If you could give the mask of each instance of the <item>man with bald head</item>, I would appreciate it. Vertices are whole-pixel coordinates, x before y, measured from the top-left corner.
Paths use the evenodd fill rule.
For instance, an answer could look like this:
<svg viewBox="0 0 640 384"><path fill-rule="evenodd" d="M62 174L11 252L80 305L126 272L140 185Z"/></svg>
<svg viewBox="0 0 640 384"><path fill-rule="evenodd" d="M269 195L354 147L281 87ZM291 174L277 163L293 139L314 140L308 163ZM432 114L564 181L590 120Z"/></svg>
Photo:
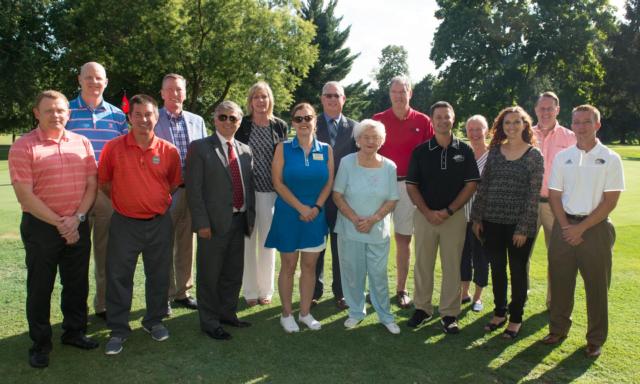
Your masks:
<svg viewBox="0 0 640 384"><path fill-rule="evenodd" d="M80 134L88 138L94 148L96 161L99 161L101 151L106 142L127 132L127 120L125 114L118 108L103 99L103 95L108 83L105 69L101 64L94 62L88 62L81 67L78 79L81 89L80 96L70 101L70 108L71 114L66 126L67 130ZM105 290L106 286L105 261L110 219L113 213L111 201L102 191L98 191L95 203L88 216L89 222L93 232L93 243L94 265L96 284L96 294L94 300L94 307L96 315L102 318L106 318Z"/></svg>

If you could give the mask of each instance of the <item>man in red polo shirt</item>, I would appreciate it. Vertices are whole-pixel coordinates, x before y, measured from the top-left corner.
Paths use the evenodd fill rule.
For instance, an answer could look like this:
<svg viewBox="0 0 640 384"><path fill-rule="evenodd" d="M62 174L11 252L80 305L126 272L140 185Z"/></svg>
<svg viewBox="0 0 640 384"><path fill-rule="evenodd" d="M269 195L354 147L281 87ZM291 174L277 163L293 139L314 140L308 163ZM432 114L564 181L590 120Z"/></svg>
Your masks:
<svg viewBox="0 0 640 384"><path fill-rule="evenodd" d="M23 213L20 229L26 253L27 279L27 292L26 313L33 345L29 351L29 362L32 367L41 368L48 367L52 333L50 322L50 301L58 267L62 286L61 305L63 316L63 327L62 343L85 349L95 349L99 344L85 336L87 320L88 272L91 243L86 215L95 200L97 187L95 156L89 140L64 128L69 118L69 102L63 94L55 91L44 91L37 98L33 112L38 123L38 127L20 138L12 145L9 154L9 168L11 180Z"/></svg>
<svg viewBox="0 0 640 384"><path fill-rule="evenodd" d="M410 262L410 245L414 227L413 223L415 208L407 193L405 182L412 152L418 145L431 139L434 135L434 130L430 118L426 115L411 108L409 104L412 94L410 79L404 76L396 76L391 80L389 94L392 106L387 110L374 115L372 119L380 121L385 125L386 133L386 139L384 145L380 148L379 153L395 162L397 167L397 171L399 200L393 213L393 218L396 246L397 280L397 299L400 307L405 308L410 306L411 300L406 289L406 283L408 275Z"/></svg>
<svg viewBox="0 0 640 384"><path fill-rule="evenodd" d="M167 212L172 200L171 195L182 182L180 156L175 146L155 136L154 129L158 119L158 107L154 99L146 95L136 95L130 100L131 110L129 116L131 128L128 134L109 141L103 149L99 163L98 180L101 190L111 197L114 213L111 221L107 251L107 288L106 293L107 315L107 325L111 330L111 336L105 348L106 355L114 355L122 352L122 345L131 331L128 321L132 298L133 279L138 256L142 252L146 280L146 303L147 311L142 321L143 328L157 341L167 340L170 334L161 321L166 313L168 296L169 272L173 242L171 217Z"/></svg>

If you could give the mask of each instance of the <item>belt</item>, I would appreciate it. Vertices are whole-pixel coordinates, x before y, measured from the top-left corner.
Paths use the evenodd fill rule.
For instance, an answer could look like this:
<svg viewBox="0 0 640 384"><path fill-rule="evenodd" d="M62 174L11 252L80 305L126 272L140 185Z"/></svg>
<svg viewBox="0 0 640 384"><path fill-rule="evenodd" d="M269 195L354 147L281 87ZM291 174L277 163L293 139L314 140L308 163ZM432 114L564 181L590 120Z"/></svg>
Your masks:
<svg viewBox="0 0 640 384"><path fill-rule="evenodd" d="M544 203L548 203L549 201L548 197L542 197L542 195L539 199L539 202Z"/></svg>
<svg viewBox="0 0 640 384"><path fill-rule="evenodd" d="M585 220L588 216L589 215L575 215L569 214L565 212L567 218L570 219L577 221L581 221Z"/></svg>
<svg viewBox="0 0 640 384"><path fill-rule="evenodd" d="M238 216L243 215L247 212L245 211L241 211L243 212L233 212L233 216Z"/></svg>
<svg viewBox="0 0 640 384"><path fill-rule="evenodd" d="M404 181L406 180L406 176L398 176L397 179L397 181Z"/></svg>
<svg viewBox="0 0 640 384"><path fill-rule="evenodd" d="M183 184L185 183L181 184L177 187L180 188L185 188L185 184Z"/></svg>

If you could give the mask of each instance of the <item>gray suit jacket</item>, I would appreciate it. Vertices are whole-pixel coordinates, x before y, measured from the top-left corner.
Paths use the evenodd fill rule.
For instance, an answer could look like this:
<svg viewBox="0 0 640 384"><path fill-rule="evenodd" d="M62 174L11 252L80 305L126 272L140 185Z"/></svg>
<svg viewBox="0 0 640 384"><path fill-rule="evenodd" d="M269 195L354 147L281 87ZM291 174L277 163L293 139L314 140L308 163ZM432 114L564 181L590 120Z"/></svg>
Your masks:
<svg viewBox="0 0 640 384"><path fill-rule="evenodd" d="M335 145L332 147L334 159L334 177L337 172L342 158L348 154L356 152L357 148L353 136L353 129L357 123L343 115L339 123L338 134L335 141ZM326 120L324 114L320 114L317 119L317 127L316 136L319 141L330 144L330 138ZM331 230L334 228L337 216L337 208L333 201L332 194L325 204L325 211L328 224Z"/></svg>
<svg viewBox="0 0 640 384"><path fill-rule="evenodd" d="M231 227L233 211L233 193L230 173L222 144L215 133L208 137L192 142L189 147L185 179L187 198L192 218L192 228L194 233L203 228L211 228L213 235L227 233ZM235 146L241 169L245 196L246 214L247 221L245 231L246 236L250 236L254 226L255 218L255 199L253 177L253 157L250 149L247 145L235 140Z"/></svg>
<svg viewBox="0 0 640 384"><path fill-rule="evenodd" d="M205 123L202 117L193 113L187 111L183 111L183 116L187 126L188 142L190 143L195 140L207 137L207 133ZM164 107L159 110L159 116L158 121L154 129L155 134L159 137L166 140L175 145L175 141L170 127L170 123L168 118L166 109Z"/></svg>

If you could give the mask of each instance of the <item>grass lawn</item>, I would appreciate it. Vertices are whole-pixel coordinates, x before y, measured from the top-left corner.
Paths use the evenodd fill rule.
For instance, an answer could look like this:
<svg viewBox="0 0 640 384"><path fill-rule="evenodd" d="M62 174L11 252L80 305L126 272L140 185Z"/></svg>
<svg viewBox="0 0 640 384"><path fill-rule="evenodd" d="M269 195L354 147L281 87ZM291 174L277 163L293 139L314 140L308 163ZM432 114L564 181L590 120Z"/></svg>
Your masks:
<svg viewBox="0 0 640 384"><path fill-rule="evenodd" d="M29 368L26 353L30 345L25 314L25 280L24 251L18 233L19 209L9 182L6 160L0 162L0 365L0 380L5 383L131 382L296 383L444 383L453 382L486 383L536 382L545 383L619 383L640 381L640 368L637 364L640 354L640 331L632 324L640 304L640 265L636 253L640 236L640 220L635 216L640 210L640 147L615 147L624 158L627 188L613 217L617 232L610 297L610 333L602 355L597 361L583 357L586 316L583 286L578 284L572 331L563 344L554 348L541 345L538 341L547 333L547 314L544 308L546 285L546 256L543 241L537 243L531 265L531 288L521 334L515 342L503 341L499 333L485 334L481 328L491 318L492 296L489 288L484 296L485 310L477 315L465 306L460 318L462 333L456 336L445 336L440 330L438 317L418 330L407 329L406 322L412 311L391 306L403 331L399 336L390 335L379 323L371 307L366 308L370 314L355 330L346 331L342 324L348 314L336 311L328 286L324 299L312 312L324 327L319 333L306 330L298 334L286 335L279 326L280 305L275 295L273 305L248 309L242 300L239 316L253 323L249 329L227 329L234 335L230 342L216 342L199 332L197 313L178 308L166 322L172 337L164 343L153 342L141 329L140 320L144 313L144 284L142 265L138 266L131 321L134 331L120 356L108 357L103 354L103 347L109 334L104 322L91 315L88 332L102 343L100 349L88 352L60 345L61 315L59 308L60 285L53 292L51 320L54 325L54 348L49 369L39 370ZM395 262L389 261L390 292L395 292ZM324 273L331 282L330 256ZM438 277L434 297L439 296Z"/></svg>

